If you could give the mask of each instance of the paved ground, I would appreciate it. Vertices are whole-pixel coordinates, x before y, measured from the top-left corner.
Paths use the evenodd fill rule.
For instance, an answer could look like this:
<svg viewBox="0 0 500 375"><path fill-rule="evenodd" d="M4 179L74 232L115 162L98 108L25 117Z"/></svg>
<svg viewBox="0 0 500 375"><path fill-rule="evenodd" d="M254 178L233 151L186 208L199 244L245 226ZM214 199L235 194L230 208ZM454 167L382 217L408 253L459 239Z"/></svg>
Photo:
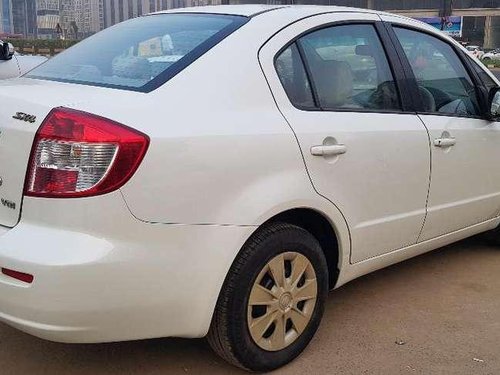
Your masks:
<svg viewBox="0 0 500 375"><path fill-rule="evenodd" d="M419 257L361 278L331 293L323 322L317 335L304 354L276 374L448 374L500 374L500 250L486 245L478 238L465 241ZM92 345L70 345L51 343L32 337L0 324L0 371L1 375L20 374L121 374L237 374L241 372L227 365L213 354L204 340L159 339L124 343Z"/></svg>

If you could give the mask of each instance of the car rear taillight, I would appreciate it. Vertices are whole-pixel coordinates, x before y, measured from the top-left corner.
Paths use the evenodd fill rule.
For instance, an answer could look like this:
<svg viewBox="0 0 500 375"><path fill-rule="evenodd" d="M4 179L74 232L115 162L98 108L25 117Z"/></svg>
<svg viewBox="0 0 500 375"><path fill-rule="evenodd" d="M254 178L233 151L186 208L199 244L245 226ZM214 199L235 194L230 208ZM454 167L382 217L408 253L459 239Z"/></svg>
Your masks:
<svg viewBox="0 0 500 375"><path fill-rule="evenodd" d="M119 188L134 174L145 154L149 144L149 138L142 133L123 125L108 119L88 113L66 108L56 108L50 112L37 132L32 149L25 189L25 194L29 196L46 197L82 197L93 196L107 193Z"/></svg>

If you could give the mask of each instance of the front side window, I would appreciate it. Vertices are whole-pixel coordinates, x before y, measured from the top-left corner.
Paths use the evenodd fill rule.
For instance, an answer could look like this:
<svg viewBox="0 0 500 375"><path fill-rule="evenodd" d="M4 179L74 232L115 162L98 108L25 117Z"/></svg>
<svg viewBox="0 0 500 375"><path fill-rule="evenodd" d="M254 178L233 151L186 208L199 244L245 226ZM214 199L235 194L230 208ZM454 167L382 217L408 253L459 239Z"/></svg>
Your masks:
<svg viewBox="0 0 500 375"><path fill-rule="evenodd" d="M394 30L402 46L418 84L419 92L423 102L425 112L465 116L478 116L480 112L475 85L453 48L447 43L435 37L421 32L395 27Z"/></svg>
<svg viewBox="0 0 500 375"><path fill-rule="evenodd" d="M247 21L247 17L213 14L160 14L141 17L121 23L103 31L83 41L28 73L25 77L32 78L149 92L162 84Z"/></svg>
<svg viewBox="0 0 500 375"><path fill-rule="evenodd" d="M317 94L318 105L323 109L332 110L338 109L369 110L379 111L400 109L400 103L394 79L383 48L374 26L370 25L356 24L329 27L315 31L301 38L297 42L302 50L307 65Z"/></svg>

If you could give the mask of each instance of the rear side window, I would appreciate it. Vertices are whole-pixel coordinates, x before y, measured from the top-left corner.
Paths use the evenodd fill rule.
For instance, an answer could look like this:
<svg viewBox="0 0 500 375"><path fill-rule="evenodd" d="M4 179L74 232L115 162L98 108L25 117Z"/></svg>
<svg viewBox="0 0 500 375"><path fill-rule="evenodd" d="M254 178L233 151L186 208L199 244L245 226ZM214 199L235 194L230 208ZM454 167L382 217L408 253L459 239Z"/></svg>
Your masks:
<svg viewBox="0 0 500 375"><path fill-rule="evenodd" d="M26 77L82 84L149 92L160 86L238 28L248 21L248 17L211 14L158 14L138 18L124 22L103 31L85 40L30 72Z"/></svg>
<svg viewBox="0 0 500 375"><path fill-rule="evenodd" d="M275 64L280 79L292 103L299 108L315 108L325 110L347 109L358 110L392 111L401 109L398 93L386 55L375 29L372 25L342 25L325 28L310 33L302 37L283 51L277 58Z"/></svg>
<svg viewBox="0 0 500 375"><path fill-rule="evenodd" d="M290 100L296 107L306 109L315 107L315 105L309 81L303 64L298 51L296 44L294 43L284 50L278 57L275 62L276 69L282 84Z"/></svg>
<svg viewBox="0 0 500 375"><path fill-rule="evenodd" d="M309 68L320 108L327 110L344 109L386 111L400 110L400 103L395 83L386 55L374 26L370 25L355 24L329 27L312 32L299 39L297 43L303 51L305 62Z"/></svg>

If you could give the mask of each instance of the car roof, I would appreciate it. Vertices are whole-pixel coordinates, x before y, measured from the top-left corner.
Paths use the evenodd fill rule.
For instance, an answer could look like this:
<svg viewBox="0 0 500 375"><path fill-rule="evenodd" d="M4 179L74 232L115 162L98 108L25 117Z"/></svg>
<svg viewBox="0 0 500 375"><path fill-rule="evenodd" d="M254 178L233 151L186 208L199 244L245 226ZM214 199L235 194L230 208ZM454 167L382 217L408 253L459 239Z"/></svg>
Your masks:
<svg viewBox="0 0 500 375"><path fill-rule="evenodd" d="M403 23L408 23L413 25L417 25L421 28L433 33L440 33L437 29L430 25L419 20L400 15L375 10L341 6L305 5L275 5L253 4L247 4L243 5L216 5L195 7L171 9L154 13L152 14L170 14L181 13L204 14L218 14L251 17L256 17L265 14L268 22L273 23L273 17L277 25L286 20L290 23L296 20L322 14L331 13L354 13L375 14L379 16L388 16L397 18Z"/></svg>
<svg viewBox="0 0 500 375"><path fill-rule="evenodd" d="M154 14L173 13L205 13L220 14L237 15L251 17L261 14L277 10L283 10L292 9L296 12L302 13L306 15L316 14L330 12L352 12L375 13L379 14L384 13L372 10L338 6L297 5L275 5L253 4L246 4L244 5L218 5L194 7L171 9L154 13Z"/></svg>

